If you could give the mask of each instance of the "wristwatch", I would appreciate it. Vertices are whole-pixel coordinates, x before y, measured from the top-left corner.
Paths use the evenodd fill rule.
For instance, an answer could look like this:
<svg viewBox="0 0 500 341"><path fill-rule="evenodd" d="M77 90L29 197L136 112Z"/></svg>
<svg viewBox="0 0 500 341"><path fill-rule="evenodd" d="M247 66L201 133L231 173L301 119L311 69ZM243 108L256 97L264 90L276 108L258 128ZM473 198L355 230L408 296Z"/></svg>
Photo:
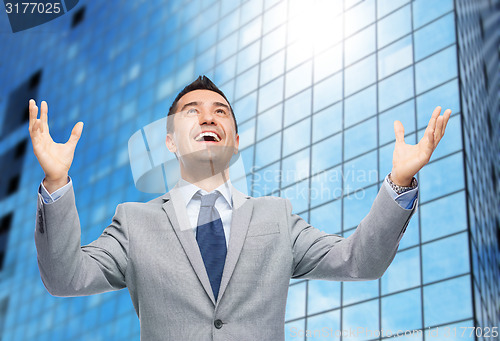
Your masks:
<svg viewBox="0 0 500 341"><path fill-rule="evenodd" d="M390 172L386 179L388 183L395 192L399 195L406 192L411 190L417 188L417 181L415 177L414 176L412 180L410 186L401 186L397 185L393 182L392 181L390 177L391 175L391 173Z"/></svg>

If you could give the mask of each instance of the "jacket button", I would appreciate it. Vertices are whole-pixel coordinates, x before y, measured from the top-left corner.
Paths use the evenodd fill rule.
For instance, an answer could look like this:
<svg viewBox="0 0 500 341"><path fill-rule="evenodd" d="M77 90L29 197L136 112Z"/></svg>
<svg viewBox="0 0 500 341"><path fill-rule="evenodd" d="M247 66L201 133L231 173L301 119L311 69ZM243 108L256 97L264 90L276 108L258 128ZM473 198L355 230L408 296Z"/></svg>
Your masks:
<svg viewBox="0 0 500 341"><path fill-rule="evenodd" d="M223 322L219 319L218 319L214 321L214 325L217 329L221 329L223 325Z"/></svg>

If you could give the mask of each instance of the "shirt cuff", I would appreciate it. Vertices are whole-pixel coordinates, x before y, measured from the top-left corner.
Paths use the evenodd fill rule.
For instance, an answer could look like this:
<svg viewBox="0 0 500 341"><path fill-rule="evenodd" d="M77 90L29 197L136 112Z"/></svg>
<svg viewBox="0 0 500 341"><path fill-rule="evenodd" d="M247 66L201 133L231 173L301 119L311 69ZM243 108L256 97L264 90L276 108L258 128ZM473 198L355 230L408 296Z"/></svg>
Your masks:
<svg viewBox="0 0 500 341"><path fill-rule="evenodd" d="M414 203L418 196L418 182L416 188L403 193L399 195L397 194L387 181L387 175L383 182L383 186L386 186L390 195L402 208L407 209L411 209Z"/></svg>
<svg viewBox="0 0 500 341"><path fill-rule="evenodd" d="M57 200L65 194L72 185L72 181L70 177L68 175L68 183L62 187L50 194L44 186L42 181L39 187L39 192L41 195L43 200L46 204L55 202Z"/></svg>

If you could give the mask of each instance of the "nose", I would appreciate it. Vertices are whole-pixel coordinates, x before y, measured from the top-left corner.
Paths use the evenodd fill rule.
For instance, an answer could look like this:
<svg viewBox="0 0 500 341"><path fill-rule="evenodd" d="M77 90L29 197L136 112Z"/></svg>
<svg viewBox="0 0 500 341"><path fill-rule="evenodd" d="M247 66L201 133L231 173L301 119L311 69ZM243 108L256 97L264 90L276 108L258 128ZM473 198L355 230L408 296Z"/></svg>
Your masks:
<svg viewBox="0 0 500 341"><path fill-rule="evenodd" d="M199 124L202 125L216 125L215 116L212 112L211 110L203 109L205 110L201 110L201 112L198 118L199 118Z"/></svg>

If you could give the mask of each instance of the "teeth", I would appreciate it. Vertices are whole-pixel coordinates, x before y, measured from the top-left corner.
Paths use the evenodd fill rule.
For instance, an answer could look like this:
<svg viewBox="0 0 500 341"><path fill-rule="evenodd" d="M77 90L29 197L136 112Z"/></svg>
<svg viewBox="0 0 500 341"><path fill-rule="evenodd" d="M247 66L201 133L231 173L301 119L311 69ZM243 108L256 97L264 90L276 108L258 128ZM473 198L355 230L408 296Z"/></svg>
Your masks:
<svg viewBox="0 0 500 341"><path fill-rule="evenodd" d="M212 132L202 132L202 133L198 135L195 139L197 141L201 141L205 136L209 136L213 137L218 143L220 140L220 139L217 134L216 134Z"/></svg>

